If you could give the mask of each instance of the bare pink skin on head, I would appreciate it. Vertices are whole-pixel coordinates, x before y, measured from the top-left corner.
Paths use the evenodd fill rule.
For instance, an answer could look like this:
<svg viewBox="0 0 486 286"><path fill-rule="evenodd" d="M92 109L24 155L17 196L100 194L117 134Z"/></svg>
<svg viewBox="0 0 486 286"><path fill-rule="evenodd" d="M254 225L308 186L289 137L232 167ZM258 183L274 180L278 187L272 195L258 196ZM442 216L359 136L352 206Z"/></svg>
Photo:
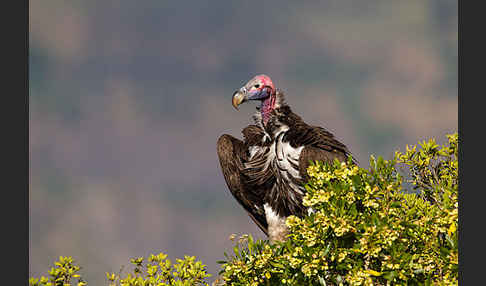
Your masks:
<svg viewBox="0 0 486 286"><path fill-rule="evenodd" d="M263 74L259 75L256 75L254 79L260 82L262 86L261 88L265 87L266 86L271 87L271 88L274 92L275 88L274 85L271 79L267 75Z"/></svg>
<svg viewBox="0 0 486 286"><path fill-rule="evenodd" d="M275 97L275 93L273 93L269 98L263 101L262 102L260 111L261 111L263 123L265 126L270 118L270 116L272 111L275 107L276 98Z"/></svg>
<svg viewBox="0 0 486 286"><path fill-rule="evenodd" d="M272 111L275 107L275 100L276 102L275 93L275 87L270 77L264 74L262 74L255 76L251 81L253 86L254 86L259 83L259 89L261 90L265 88L270 88L270 96L264 100L262 102L260 107L261 115L262 113L263 124L266 125L270 117L271 110Z"/></svg>

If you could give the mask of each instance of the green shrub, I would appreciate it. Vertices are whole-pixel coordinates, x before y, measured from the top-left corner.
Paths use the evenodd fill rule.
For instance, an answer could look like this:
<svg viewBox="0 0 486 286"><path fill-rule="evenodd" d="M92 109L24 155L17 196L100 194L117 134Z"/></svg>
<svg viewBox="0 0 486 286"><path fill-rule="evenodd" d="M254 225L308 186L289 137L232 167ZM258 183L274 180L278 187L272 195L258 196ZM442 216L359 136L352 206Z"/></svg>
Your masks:
<svg viewBox="0 0 486 286"><path fill-rule="evenodd" d="M72 285L83 286L87 285L78 272L80 271L80 267L76 265L71 257L66 257L60 256L58 261L54 262L54 266L48 271L49 277L42 276L39 278L29 278L29 286L57 286L64 285L68 286ZM76 284L72 284L74 280L78 280Z"/></svg>
<svg viewBox="0 0 486 286"><path fill-rule="evenodd" d="M205 265L199 261L195 261L195 256L185 256L184 259L176 259L176 263L174 264L168 259L166 254L161 253L157 255L151 254L148 259L148 263L144 263L144 258L142 257L130 260L135 267L133 273L129 273L123 278L114 273L107 273L107 278L110 282L110 286L114 286L118 285L123 286L165 285L176 286L186 286L209 285L203 280L212 275L205 273Z"/></svg>
<svg viewBox="0 0 486 286"><path fill-rule="evenodd" d="M448 135L449 145L440 147L432 140L420 144L422 148L417 151L417 147L407 148L405 153L396 152L394 159L388 161L371 157L369 170L336 161L332 164L315 163L308 168L310 179L306 186L307 192L303 203L314 210L313 214L303 218L292 216L285 221L290 229L289 239L284 243L269 244L263 241L254 242L250 235L243 243L237 243L234 250L235 254L222 263L222 275L229 285L363 285L430 284L457 285L458 271L457 224L458 194L457 134ZM399 166L409 167L412 185L418 189L418 194L403 191L403 178L397 170Z"/></svg>
<svg viewBox="0 0 486 286"><path fill-rule="evenodd" d="M133 271L125 275L113 273L105 273L110 286L147 286L151 285L182 286L187 286L210 285L203 280L211 275L206 273L205 266L199 261L195 261L195 257L191 256L185 256L184 259L176 259L176 263L172 263L170 259L168 259L166 254L161 253L157 255L151 254L146 263L143 257L130 259L130 261L133 266ZM58 267L53 267L49 272L50 278L42 277L39 279L30 277L29 286L55 286L59 285L70 286L72 277L80 279L76 285L81 286L87 285L77 273L80 269L78 266L72 265L73 261L71 257L60 257L60 261L54 264Z"/></svg>
<svg viewBox="0 0 486 286"><path fill-rule="evenodd" d="M441 147L432 140L421 142L418 151L416 146L406 147L406 153L396 152L392 160L371 157L369 170L347 163L335 161L331 164L316 162L308 168L309 180L305 186L307 193L302 203L313 209L313 213L303 218L290 216L286 222L290 230L287 242L272 244L263 240L254 241L250 235L243 235L235 245L233 255L229 256L225 253L227 261L219 261L222 266L219 280L224 280L227 285L435 285L458 285L458 163L457 158L458 138L457 134L447 135L449 143ZM164 253L149 256L145 264L143 258L131 259L134 270L126 275L107 273L109 285L131 286L140 285L208 285L204 280L211 275L206 273L205 265L189 255L173 264ZM77 278L77 286L87 285L78 273L79 269L70 257L61 257L49 273L50 278L30 279L30 286L69 285ZM409 181L416 192L404 190L404 178L397 170L402 167L409 172Z"/></svg>

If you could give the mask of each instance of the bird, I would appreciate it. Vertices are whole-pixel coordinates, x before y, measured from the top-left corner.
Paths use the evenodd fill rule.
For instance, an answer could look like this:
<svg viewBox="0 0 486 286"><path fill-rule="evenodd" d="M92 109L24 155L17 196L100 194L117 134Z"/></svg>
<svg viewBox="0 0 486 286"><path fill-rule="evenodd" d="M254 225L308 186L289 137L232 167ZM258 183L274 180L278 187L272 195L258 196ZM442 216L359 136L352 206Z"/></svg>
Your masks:
<svg viewBox="0 0 486 286"><path fill-rule="evenodd" d="M221 135L217 141L217 152L221 169L229 191L257 225L267 236L271 242L278 241L282 242L286 241L289 230L285 223L287 217L291 215L302 217L313 211L303 206L302 201L306 191L304 185L308 179L307 168L314 161L332 162L335 158L341 161L347 161L350 156L353 164L357 164L351 153L345 145L336 139L331 132L322 127L310 125L304 122L301 117L292 111L291 107L287 104L284 92L276 88L268 75L260 74L250 79L246 84L234 92L232 96L232 104L235 109L244 102L254 101L259 102L256 108L256 113L252 116L254 123L249 125L242 130L243 141L228 134Z"/></svg>

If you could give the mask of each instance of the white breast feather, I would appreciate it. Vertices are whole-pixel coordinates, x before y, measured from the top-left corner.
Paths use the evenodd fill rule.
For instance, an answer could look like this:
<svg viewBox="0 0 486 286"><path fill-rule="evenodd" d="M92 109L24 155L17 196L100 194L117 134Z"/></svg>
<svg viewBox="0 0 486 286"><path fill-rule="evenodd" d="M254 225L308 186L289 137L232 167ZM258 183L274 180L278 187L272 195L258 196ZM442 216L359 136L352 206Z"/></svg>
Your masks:
<svg viewBox="0 0 486 286"><path fill-rule="evenodd" d="M265 214L268 226L268 235L271 241L280 240L278 241L283 241L285 237L288 232L288 228L286 226L285 222L286 218L280 216L273 210L269 204L265 203L264 206Z"/></svg>
<svg viewBox="0 0 486 286"><path fill-rule="evenodd" d="M291 146L289 142L282 142L283 134L289 129L288 126L283 125L273 134L276 139L269 147L251 146L249 147L250 161L244 164L247 167L255 167L251 160L264 152L269 148L269 149L265 156L264 169L268 169L271 164L276 164L278 168L276 168L289 183L293 190L298 193L303 194L302 186L296 184L291 181L288 175L289 174L295 178L299 179L301 178L299 170L293 168L290 162L298 166L300 154L304 146L302 146L295 148Z"/></svg>
<svg viewBox="0 0 486 286"><path fill-rule="evenodd" d="M283 142L278 142L277 149L278 154L277 155L277 164L279 164L280 168L284 169L291 174L294 178L300 178L299 170L294 169L291 165L290 162L298 165L300 153L305 146L301 146L297 148L292 147L289 142L281 143ZM288 179L287 175L284 171L284 176Z"/></svg>
<svg viewBox="0 0 486 286"><path fill-rule="evenodd" d="M295 148L291 146L289 142L282 142L283 136L279 137L276 143L277 145L276 163L280 169L284 169L281 172L283 177L288 181L292 189L296 192L302 195L303 193L302 186L296 184L289 178L288 173L295 178L300 179L301 177L298 169L296 169L289 163L291 162L298 165L300 154L304 146L302 146ZM295 196L291 192L290 195Z"/></svg>
<svg viewBox="0 0 486 286"><path fill-rule="evenodd" d="M251 146L249 147L250 159L252 159L257 152L260 151L261 147L257 146Z"/></svg>

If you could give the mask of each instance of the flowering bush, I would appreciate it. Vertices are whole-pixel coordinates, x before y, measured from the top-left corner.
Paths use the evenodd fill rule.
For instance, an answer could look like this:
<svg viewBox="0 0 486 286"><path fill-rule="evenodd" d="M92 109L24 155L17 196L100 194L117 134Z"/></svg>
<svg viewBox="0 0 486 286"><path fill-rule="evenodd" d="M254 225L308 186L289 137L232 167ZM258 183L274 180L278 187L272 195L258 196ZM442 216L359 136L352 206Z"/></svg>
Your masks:
<svg viewBox="0 0 486 286"><path fill-rule="evenodd" d="M457 224L458 219L457 148L457 134L448 135L448 146L439 146L432 140L420 143L421 149L417 151L417 146L407 147L405 153L397 152L392 160L371 157L369 171L349 163L335 161L332 165L317 162L308 168L309 182L305 185L307 193L302 203L315 211L302 219L291 215L286 222L290 230L289 239L284 243L269 244L263 241L254 242L250 235L235 246L235 254L222 263L221 275L228 285L371 285L428 284L457 285L458 273ZM410 169L410 181L418 192L412 193L403 189L404 179L397 170L400 165Z"/></svg>

